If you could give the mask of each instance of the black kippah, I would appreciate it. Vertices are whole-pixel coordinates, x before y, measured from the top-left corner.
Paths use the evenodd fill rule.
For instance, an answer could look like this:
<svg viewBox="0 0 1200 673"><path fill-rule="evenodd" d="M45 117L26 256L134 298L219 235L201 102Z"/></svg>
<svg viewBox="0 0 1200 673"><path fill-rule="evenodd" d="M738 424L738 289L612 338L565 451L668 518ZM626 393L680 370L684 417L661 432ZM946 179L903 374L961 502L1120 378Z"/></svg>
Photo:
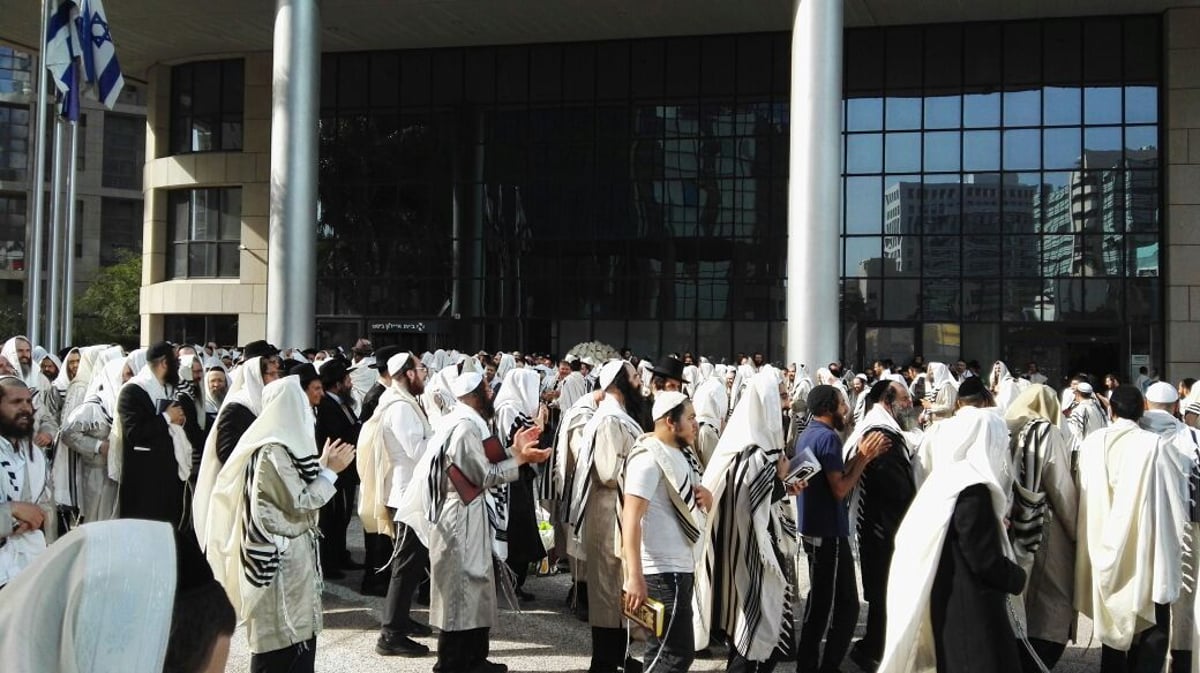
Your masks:
<svg viewBox="0 0 1200 673"><path fill-rule="evenodd" d="M174 353L174 348L167 342L163 341L154 344L149 347L146 352L146 359L151 362L158 360Z"/></svg>
<svg viewBox="0 0 1200 673"><path fill-rule="evenodd" d="M968 398L981 397L986 393L986 389L982 380L978 377L973 376L966 378L958 387L958 398Z"/></svg>

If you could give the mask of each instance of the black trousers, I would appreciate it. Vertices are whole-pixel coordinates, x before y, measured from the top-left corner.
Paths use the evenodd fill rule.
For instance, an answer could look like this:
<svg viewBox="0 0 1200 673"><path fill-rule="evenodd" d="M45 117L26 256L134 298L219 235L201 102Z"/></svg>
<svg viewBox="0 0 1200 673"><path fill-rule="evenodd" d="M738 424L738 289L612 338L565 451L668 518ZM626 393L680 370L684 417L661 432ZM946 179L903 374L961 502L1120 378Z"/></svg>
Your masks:
<svg viewBox="0 0 1200 673"><path fill-rule="evenodd" d="M489 652L489 628L484 628L462 631L441 631L438 636L437 649L437 660L433 667L434 673L467 673L474 670L486 660Z"/></svg>
<svg viewBox="0 0 1200 673"><path fill-rule="evenodd" d="M363 575L361 586L361 591L365 593L374 589L381 589L386 591L391 574L389 564L394 546L392 538L383 534L364 533L364 540L365 557L363 563L366 568Z"/></svg>
<svg viewBox="0 0 1200 673"><path fill-rule="evenodd" d="M1170 604L1155 604L1155 615L1156 625L1136 635L1130 649L1126 651L1118 650L1102 645L1100 673L1157 673L1163 669L1170 645Z"/></svg>
<svg viewBox="0 0 1200 673"><path fill-rule="evenodd" d="M415 591L425 576L425 569L429 563L429 553L415 532L402 524L397 524L397 550L391 562L391 577L383 607L381 634L385 639L403 635L411 624L410 611Z"/></svg>
<svg viewBox="0 0 1200 673"><path fill-rule="evenodd" d="M805 538L804 547L808 560L811 588L808 597L799 642L797 657L797 670L801 673L812 671L831 672L839 669L852 640L859 613L859 601L854 562L848 538ZM821 657L821 639L825 639L824 658Z"/></svg>
<svg viewBox="0 0 1200 673"><path fill-rule="evenodd" d="M347 545L347 529L354 511L354 500L358 484L346 484L344 479L339 479L336 488L336 494L320 509L319 526L322 536L320 542L322 567L327 570L336 570L343 567L349 556Z"/></svg>
<svg viewBox="0 0 1200 673"><path fill-rule="evenodd" d="M645 576L648 597L659 601L665 606L663 635L660 639L651 633L648 639L648 645L643 658L644 673L687 673L694 659L695 651L692 602L694 587L694 576L690 573L666 573Z"/></svg>
<svg viewBox="0 0 1200 673"><path fill-rule="evenodd" d="M886 633L886 599L888 575L894 550L891 545L874 542L870 544L862 544L860 537L860 563L865 597L868 602L867 620L864 634L858 645L864 653L877 661L882 658Z"/></svg>
<svg viewBox="0 0 1200 673"><path fill-rule="evenodd" d="M1047 669L1053 669L1065 651L1065 644L1033 638L1028 638L1029 642L1034 651ZM1040 669L1022 643L1018 647L1022 662L1022 670L1026 673L1039 673ZM1187 673L1191 673L1189 668Z"/></svg>
<svg viewBox="0 0 1200 673"><path fill-rule="evenodd" d="M258 654L253 654L251 658L251 673L314 673L315 661L316 637L305 641L279 650Z"/></svg>
<svg viewBox="0 0 1200 673"><path fill-rule="evenodd" d="M767 661L763 662L752 661L745 658L737 652L736 648L730 648L727 666L725 673L772 673L775 669L778 663L778 658L779 649L775 650Z"/></svg>

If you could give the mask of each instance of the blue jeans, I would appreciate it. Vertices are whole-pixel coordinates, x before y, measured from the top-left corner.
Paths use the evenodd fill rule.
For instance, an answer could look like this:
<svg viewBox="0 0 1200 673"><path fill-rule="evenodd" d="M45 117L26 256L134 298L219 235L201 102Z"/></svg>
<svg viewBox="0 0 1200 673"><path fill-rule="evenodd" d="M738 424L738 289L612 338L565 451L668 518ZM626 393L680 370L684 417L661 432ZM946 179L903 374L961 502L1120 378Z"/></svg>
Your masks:
<svg viewBox="0 0 1200 673"><path fill-rule="evenodd" d="M695 652L692 603L694 578L692 573L666 573L645 576L648 597L660 601L665 606L663 636L659 638L651 634L648 640L648 647L644 656L644 673L686 673L693 662Z"/></svg>

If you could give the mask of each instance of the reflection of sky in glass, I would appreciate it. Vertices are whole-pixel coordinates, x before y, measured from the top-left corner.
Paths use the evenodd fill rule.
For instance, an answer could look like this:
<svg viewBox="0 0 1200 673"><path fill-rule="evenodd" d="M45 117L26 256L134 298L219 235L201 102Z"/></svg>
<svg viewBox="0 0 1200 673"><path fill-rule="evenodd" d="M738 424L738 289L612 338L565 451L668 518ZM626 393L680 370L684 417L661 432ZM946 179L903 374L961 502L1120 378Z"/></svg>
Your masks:
<svg viewBox="0 0 1200 673"><path fill-rule="evenodd" d="M846 172L851 173L876 173L882 171L882 139L881 134L869 133L867 134L848 134L846 152Z"/></svg>
<svg viewBox="0 0 1200 673"><path fill-rule="evenodd" d="M895 172L916 171L921 169L921 133L888 133L885 139L885 168L887 172Z"/></svg>
<svg viewBox="0 0 1200 673"><path fill-rule="evenodd" d="M1158 119L1158 87L1126 87L1125 92L1125 122L1130 123L1155 123Z"/></svg>
<svg viewBox="0 0 1200 673"><path fill-rule="evenodd" d="M1041 118L1041 92L1035 89L1018 91L1009 91L1004 93L1003 108L1003 122L1005 126L1032 126L1040 124Z"/></svg>
<svg viewBox="0 0 1200 673"><path fill-rule="evenodd" d="M846 232L851 234L866 233L877 233L881 231L882 201L881 178L874 176L870 177L846 178Z"/></svg>
<svg viewBox="0 0 1200 673"><path fill-rule="evenodd" d="M882 129L883 100L879 98L852 98L847 100L846 120L845 124L848 131L870 131Z"/></svg>
<svg viewBox="0 0 1200 673"><path fill-rule="evenodd" d="M1122 89L1118 87L1089 87L1084 89L1084 118L1085 124L1112 124L1121 122L1122 112L1121 100L1122 96Z"/></svg>
<svg viewBox="0 0 1200 673"><path fill-rule="evenodd" d="M1000 125L1000 96L997 92L992 94L971 94L964 96L963 115L963 127L995 127Z"/></svg>
<svg viewBox="0 0 1200 673"><path fill-rule="evenodd" d="M922 98L912 98L889 97L886 103L886 129L891 130L904 130L917 129L921 128L922 112Z"/></svg>
<svg viewBox="0 0 1200 673"><path fill-rule="evenodd" d="M956 130L947 132L929 132L924 135L924 171L957 171L960 166L960 149L959 134Z"/></svg>
<svg viewBox="0 0 1200 673"><path fill-rule="evenodd" d="M925 99L925 118L924 123L926 129L958 128L960 124L961 112L961 96L931 96Z"/></svg>
<svg viewBox="0 0 1200 673"><path fill-rule="evenodd" d="M1081 97L1079 88L1045 87L1043 96L1044 114L1044 122L1046 126L1079 124L1081 119Z"/></svg>

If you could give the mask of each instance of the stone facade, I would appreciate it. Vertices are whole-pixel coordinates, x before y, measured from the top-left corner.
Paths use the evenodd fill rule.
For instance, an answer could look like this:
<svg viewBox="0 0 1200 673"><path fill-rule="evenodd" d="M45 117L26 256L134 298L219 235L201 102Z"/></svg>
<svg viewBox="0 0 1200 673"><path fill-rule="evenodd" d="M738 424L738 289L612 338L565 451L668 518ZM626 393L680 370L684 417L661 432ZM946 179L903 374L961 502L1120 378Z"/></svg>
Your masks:
<svg viewBox="0 0 1200 673"><path fill-rule="evenodd" d="M1167 298L1166 313L1166 375L1174 379L1196 375L1200 370L1200 66L1200 7L1168 10L1164 16L1164 122L1167 138L1165 200L1166 213L1165 224Z"/></svg>

